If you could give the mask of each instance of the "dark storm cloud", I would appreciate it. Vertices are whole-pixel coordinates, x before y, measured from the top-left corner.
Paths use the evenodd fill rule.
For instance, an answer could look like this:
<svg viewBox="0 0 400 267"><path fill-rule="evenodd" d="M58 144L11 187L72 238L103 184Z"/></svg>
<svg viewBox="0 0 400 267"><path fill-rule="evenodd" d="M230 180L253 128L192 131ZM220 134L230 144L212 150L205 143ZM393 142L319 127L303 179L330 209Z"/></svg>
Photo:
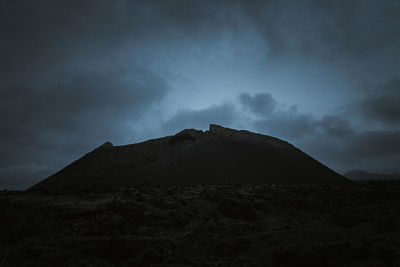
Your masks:
<svg viewBox="0 0 400 267"><path fill-rule="evenodd" d="M14 165L10 167L4 167L0 168L0 177L1 177L0 181L2 188L17 190L24 188L33 184L37 182L39 178L47 177L49 174L57 171L57 169L44 165L28 164L26 165Z"/></svg>
<svg viewBox="0 0 400 267"><path fill-rule="evenodd" d="M355 152L353 155L363 157L376 157L400 154L400 131L367 131L360 134L356 135L354 139L352 144L350 144L350 148Z"/></svg>
<svg viewBox="0 0 400 267"><path fill-rule="evenodd" d="M0 90L0 119L4 127L0 134L3 149L0 153L2 160L0 167L9 180L14 176L20 179L30 173L38 173L42 174L48 171L54 171L54 164L59 164L50 157L62 158L57 152L76 157L107 140L118 140L132 134L123 122L130 120L135 120L151 105L162 99L168 88L164 81L152 73L142 68L134 67L127 69L114 66L110 66L102 70L81 70L63 71L55 77L48 77L48 80L35 82L16 83ZM52 165L47 168L30 168L29 166L40 166L45 163Z"/></svg>
<svg viewBox="0 0 400 267"><path fill-rule="evenodd" d="M356 131L353 126L351 121L343 116L331 115L323 116L320 120L311 115L298 112L295 108L287 110L279 110L265 115L264 119L257 119L252 121L252 128L265 134L273 135L282 138L287 139L294 144L324 163L332 167L338 171L343 172L356 168L382 172L399 172L400 170L397 163L400 158L400 131L396 130L366 130Z"/></svg>
<svg viewBox="0 0 400 267"><path fill-rule="evenodd" d="M238 25L244 21L249 20L265 39L272 55L290 50L308 54L340 56L359 55L366 55L372 51L386 52L388 48L392 53L400 44L399 16L400 4L396 0L380 1L315 1L311 0L284 2L276 0L262 1L184 1L180 0L160 1L107 1L103 0L97 1L86 0L80 1L1 1L1 29L3 40L0 45L11 51L3 60L7 63L8 69L2 64L2 71L22 68L20 62L12 59L16 58L27 60L36 65L59 60L72 54L102 54L128 41L148 43L167 42L174 42L190 36L199 41L217 35L224 30L239 30Z"/></svg>
<svg viewBox="0 0 400 267"><path fill-rule="evenodd" d="M16 83L4 88L0 92L0 104L1 118L9 127L0 133L1 139L10 138L14 139L35 133L41 135L42 130L48 131L73 132L79 127L90 128L94 126L104 127L109 123L115 123L114 119L120 115L124 116L133 116L148 104L158 100L166 93L167 85L156 75L146 70L136 67L126 69L115 66L110 66L104 69L96 70L84 70L76 69L69 71L65 70L55 77L49 77L44 80Z"/></svg>
<svg viewBox="0 0 400 267"><path fill-rule="evenodd" d="M366 95L363 100L356 104L356 108L352 111L359 112L367 119L377 121L388 125L399 126L400 124L400 79L389 81L382 87Z"/></svg>
<svg viewBox="0 0 400 267"><path fill-rule="evenodd" d="M129 124L138 120L152 106L160 101L168 92L168 86L165 81L145 66L138 64L133 59L135 52L131 47L174 42L187 35L200 36L216 34L211 25L217 23L223 27L230 20L223 13L198 2L176 1L163 2L155 1L122 1L1 1L0 12L1 51L0 74L2 82L0 90L0 118L3 128L0 134L1 144L0 184L23 184L28 185L81 155L102 142L134 139Z"/></svg>
<svg viewBox="0 0 400 267"><path fill-rule="evenodd" d="M252 126L257 130L263 133L287 139L314 156L318 159L339 171L343 172L351 169L358 168L382 172L399 172L400 170L395 162L400 159L400 132L397 130L366 130L356 131L353 126L350 120L342 116L332 115L327 115L319 119L309 114L298 112L296 108L292 107L286 110L278 108L267 114L261 119L256 119L252 121ZM361 106L361 112L364 106Z"/></svg>
<svg viewBox="0 0 400 267"><path fill-rule="evenodd" d="M99 0L67 1L5 1L1 2L1 17L2 47L10 50L11 54L7 53L9 67L15 67L19 69L24 66L12 59L16 58L26 61L38 60L42 63L47 60L58 60L75 54L110 52L110 48L114 48L127 40L148 43L173 41L186 35L207 34L213 34L222 27L231 22L230 15L225 13L218 8L221 4L216 3L210 7L197 1L130 1L126 0L112 1ZM219 27L210 27L216 23ZM58 56L52 59L48 56Z"/></svg>
<svg viewBox="0 0 400 267"><path fill-rule="evenodd" d="M348 135L339 137L339 136L323 133L313 136L313 138L301 144L301 147L307 152L314 156L321 161L341 172L344 172L353 169L363 169L371 171L386 172L400 172L397 163L400 158L399 146L400 142L400 131L381 131L367 131L356 133L349 133Z"/></svg>
<svg viewBox="0 0 400 267"><path fill-rule="evenodd" d="M261 117L257 119L253 122L254 127L260 131L266 133L284 138L298 138L306 135L311 134L315 131L315 123L311 115L305 114L300 114L295 106L293 106L288 109L282 109L277 106L279 106L276 100L268 93L259 93L252 96L248 93L244 93L239 96L239 101L242 106Z"/></svg>
<svg viewBox="0 0 400 267"><path fill-rule="evenodd" d="M87 0L79 1L18 1L0 0L0 122L3 126L0 135L1 143L0 184L29 184L63 166L104 141L123 142L137 141L132 125L142 128L160 123L158 134L171 134L184 128L207 128L210 122L233 127L249 128L296 142L327 161L335 163L341 168L347 164L344 159L360 157L366 162L372 159L380 166L393 167L397 153L379 141L381 137L396 142L399 123L399 93L398 70L400 38L400 2L396 0L380 1L369 0L337 1L326 0L286 1L271 0L265 1L226 0L218 1L170 0L128 1ZM346 76L355 87L361 87L365 82L380 83L394 76L393 81L362 96L357 103L350 99L354 109L351 115L361 114L364 120L357 121L367 128L369 121L378 122L385 127L374 132L356 131L351 120L340 115L323 116L301 112L294 106L287 108L265 92L257 94L245 93L237 97L235 103L226 102L219 104L201 103L201 92L210 92L215 88L202 88L200 80L212 85L211 79L221 80L217 87L224 88L215 95L231 97L233 89L225 84L246 84L250 88L269 79L258 79L256 73L290 81L292 75L302 76L310 58L316 61L321 73L312 73L317 80L322 73L334 77ZM174 78L190 73L184 79L193 84L193 103L205 109L185 110L173 104L162 106L163 100L172 95ZM220 76L208 77L210 73L197 71L210 68L202 58L213 58L213 64L225 63L215 68ZM303 94L301 85L285 92L295 100L289 104L296 104L296 97ZM157 112L171 114L177 110L181 110L171 117L157 116ZM283 75L286 67L301 66ZM236 63L243 60L243 67L236 70ZM351 84L348 95L355 96ZM276 80L264 88L280 83ZM145 117L154 110L151 119ZM278 85L273 94L282 89ZM311 94L309 102L316 101ZM182 64L175 65L177 60L182 60ZM225 33L235 37L230 40ZM336 103L342 107L348 103ZM277 68L284 71L274 73ZM332 65L332 69L323 68Z"/></svg>
<svg viewBox="0 0 400 267"><path fill-rule="evenodd" d="M278 112L274 114L270 117L266 117L260 120L256 120L254 123L254 127L259 130L270 135L279 136L282 138L287 138L292 139L301 138L308 135L312 135L315 131L315 123L311 115L305 114L300 114L295 110L297 109L293 109L289 111Z"/></svg>
<svg viewBox="0 0 400 267"><path fill-rule="evenodd" d="M332 0L318 1L314 0L298 1L285 1L272 0L268 1L242 1L245 10L261 34L265 37L268 44L273 53L281 53L289 50L309 55L342 57L357 56L365 56L372 52L381 52L388 48L393 53L400 44L400 18L398 14L400 10L400 3L396 0L381 1L373 0L336 1Z"/></svg>
<svg viewBox="0 0 400 267"><path fill-rule="evenodd" d="M350 135L354 134L354 131L349 120L340 117L329 115L327 115L317 122L316 121L316 126L318 126L322 129L324 134L331 136L338 137L338 138L350 136Z"/></svg>
<svg viewBox="0 0 400 267"><path fill-rule="evenodd" d="M247 107L253 112L259 115L265 115L271 113L276 110L277 103L272 97L271 95L267 93L263 93L257 94L253 96L247 93L244 93L240 95L239 99L243 106Z"/></svg>

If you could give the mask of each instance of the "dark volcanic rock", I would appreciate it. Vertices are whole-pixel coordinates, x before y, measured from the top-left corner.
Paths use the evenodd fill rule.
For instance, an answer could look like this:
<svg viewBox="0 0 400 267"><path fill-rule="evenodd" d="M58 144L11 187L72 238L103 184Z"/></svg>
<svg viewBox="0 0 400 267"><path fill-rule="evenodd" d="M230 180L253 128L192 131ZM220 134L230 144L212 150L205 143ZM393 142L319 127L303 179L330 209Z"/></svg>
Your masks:
<svg viewBox="0 0 400 267"><path fill-rule="evenodd" d="M7 197L2 197L4 198L0 198L0 210L4 210L8 208L9 208L10 204L10 199Z"/></svg>
<svg viewBox="0 0 400 267"><path fill-rule="evenodd" d="M172 137L169 141L170 144L186 141L194 141L198 138L195 137L202 134L202 131L195 130L193 129L187 129L178 133Z"/></svg>
<svg viewBox="0 0 400 267"><path fill-rule="evenodd" d="M223 214L228 217L237 219L252 220L256 219L257 218L257 214L255 209L251 202L247 200L239 200L230 198L226 198L221 200L218 204L218 210Z"/></svg>
<svg viewBox="0 0 400 267"><path fill-rule="evenodd" d="M357 182L333 186L317 185L148 185L119 187L108 192L101 192L85 187L71 191L38 193L34 192L3 193L0 198L8 203L0 216L0 266L200 266L220 267L239 266L399 266L400 254L400 229L398 224L400 216L400 181L378 181L374 182ZM383 190L384 194L370 194Z"/></svg>
<svg viewBox="0 0 400 267"><path fill-rule="evenodd" d="M347 183L347 179L328 168L292 145L274 137L253 133L248 131L228 129L217 125L210 125L209 131L200 131L192 129L185 130L175 135L131 145L115 146L108 142L31 188L31 190L58 190L78 186L92 186L99 187L134 185L146 183L155 184L264 184L268 183L281 184L332 184Z"/></svg>

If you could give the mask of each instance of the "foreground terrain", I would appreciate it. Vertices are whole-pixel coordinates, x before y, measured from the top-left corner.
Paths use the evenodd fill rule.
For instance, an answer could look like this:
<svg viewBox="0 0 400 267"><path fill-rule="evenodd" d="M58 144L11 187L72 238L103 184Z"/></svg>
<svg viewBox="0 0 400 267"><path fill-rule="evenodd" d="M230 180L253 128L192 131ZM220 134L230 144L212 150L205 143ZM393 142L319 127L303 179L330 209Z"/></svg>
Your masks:
<svg viewBox="0 0 400 267"><path fill-rule="evenodd" d="M81 187L57 193L21 192L0 192L0 266L399 266L400 262L400 182L379 181L330 186L302 185L274 185L140 186L115 188L109 191L96 191L88 187Z"/></svg>

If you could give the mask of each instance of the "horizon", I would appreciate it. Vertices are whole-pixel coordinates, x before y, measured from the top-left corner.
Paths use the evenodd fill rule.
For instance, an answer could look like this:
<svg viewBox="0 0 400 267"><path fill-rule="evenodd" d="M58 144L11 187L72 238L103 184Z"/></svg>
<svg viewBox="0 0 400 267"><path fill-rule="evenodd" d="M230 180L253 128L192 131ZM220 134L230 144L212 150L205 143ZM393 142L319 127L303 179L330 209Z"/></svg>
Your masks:
<svg viewBox="0 0 400 267"><path fill-rule="evenodd" d="M0 189L24 189L42 180L107 141L116 144L130 144L177 133L181 130L191 128L204 130L211 123L268 135L287 141L340 174L353 170L390 174L400 173L400 39L400 2L395 0L381 1L288 1L189 1L172 0L164 1L82 1L78 3L57 1L6 1L0 3L2 33L0 72L3 84L0 88L1 134Z"/></svg>

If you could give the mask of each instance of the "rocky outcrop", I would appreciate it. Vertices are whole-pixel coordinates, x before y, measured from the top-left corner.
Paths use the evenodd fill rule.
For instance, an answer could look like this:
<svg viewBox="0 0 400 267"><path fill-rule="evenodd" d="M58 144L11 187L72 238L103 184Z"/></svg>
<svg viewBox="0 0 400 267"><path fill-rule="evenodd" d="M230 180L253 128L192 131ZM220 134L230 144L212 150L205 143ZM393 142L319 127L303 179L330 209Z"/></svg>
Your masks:
<svg viewBox="0 0 400 267"><path fill-rule="evenodd" d="M223 127L219 125L214 124L210 124L209 127L209 131L211 134L222 135L230 136L235 134L239 131L224 127Z"/></svg>
<svg viewBox="0 0 400 267"><path fill-rule="evenodd" d="M199 138L203 137L204 134L203 131L192 129L186 129L182 131L171 137L171 138L169 141L170 144L182 142L187 141L194 141Z"/></svg>

